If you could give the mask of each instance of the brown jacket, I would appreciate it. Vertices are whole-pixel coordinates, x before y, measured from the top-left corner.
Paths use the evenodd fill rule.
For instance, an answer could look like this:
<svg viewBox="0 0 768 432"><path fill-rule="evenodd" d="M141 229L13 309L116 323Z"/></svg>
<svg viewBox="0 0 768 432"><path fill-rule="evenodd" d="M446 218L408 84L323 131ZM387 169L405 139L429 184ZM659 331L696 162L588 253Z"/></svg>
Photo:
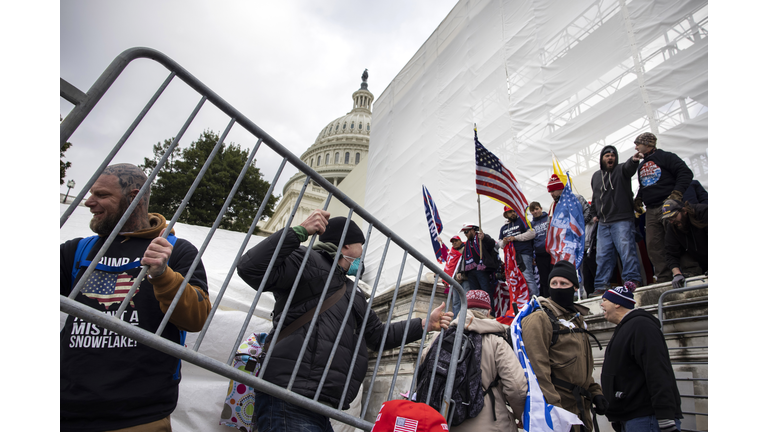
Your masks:
<svg viewBox="0 0 768 432"><path fill-rule="evenodd" d="M188 283L169 321L182 330L197 332L201 330L212 307L207 292L198 287ZM156 278L148 278L149 282L153 285L155 296L163 313L166 313L185 277L167 266L165 273ZM125 237L129 237L153 239L160 236L167 225L166 220L160 213L149 213L150 228L130 233L122 233ZM170 234L176 234L173 229Z"/></svg>
<svg viewBox="0 0 768 432"><path fill-rule="evenodd" d="M473 317L469 310L464 329L482 334L481 371L481 380L484 390L499 374L500 382L492 389L495 399L495 407L496 419L494 423L489 394L485 396L483 409L477 417L466 420L459 425L451 427L451 432L480 431L490 431L507 432L516 430L515 418L521 419L524 411L527 389L527 383L524 372L511 346L500 337L492 335L491 333L507 332L508 328L493 319L481 319ZM510 412L506 406L505 401L509 404L514 412ZM457 325L456 319L450 325ZM424 350L423 358L428 351Z"/></svg>
<svg viewBox="0 0 768 432"><path fill-rule="evenodd" d="M576 399L570 391L561 387L556 387L552 384L551 376L579 386L585 389L594 396L602 393L600 385L594 382L592 375L594 367L590 338L585 332L559 334L557 342L550 347L553 331L552 325L545 311L537 310L522 321L522 334L525 348L545 399L549 403L563 408L578 415L588 430L592 430L591 403L582 397L585 411L584 415L580 415ZM562 319L584 329L583 315L590 313L588 309L580 305L574 305L581 315L579 316L566 310L547 298L539 298L540 303L554 313L557 319ZM564 325L560 324L561 329L568 328Z"/></svg>

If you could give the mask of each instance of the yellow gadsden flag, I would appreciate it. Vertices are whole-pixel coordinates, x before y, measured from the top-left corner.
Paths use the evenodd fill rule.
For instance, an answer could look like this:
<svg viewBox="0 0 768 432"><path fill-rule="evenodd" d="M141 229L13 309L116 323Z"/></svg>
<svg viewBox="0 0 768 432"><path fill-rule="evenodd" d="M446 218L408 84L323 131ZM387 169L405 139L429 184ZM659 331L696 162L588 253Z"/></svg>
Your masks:
<svg viewBox="0 0 768 432"><path fill-rule="evenodd" d="M561 182L565 185L567 184L568 179L566 175L563 171L554 153L555 152L552 152L553 164L553 173L557 175Z"/></svg>

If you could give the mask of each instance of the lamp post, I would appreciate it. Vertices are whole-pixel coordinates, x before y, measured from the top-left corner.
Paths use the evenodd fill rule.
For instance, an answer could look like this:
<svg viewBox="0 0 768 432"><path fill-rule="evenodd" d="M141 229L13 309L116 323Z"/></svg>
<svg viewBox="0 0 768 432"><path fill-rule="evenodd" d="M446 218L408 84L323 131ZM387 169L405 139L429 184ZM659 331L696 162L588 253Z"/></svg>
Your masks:
<svg viewBox="0 0 768 432"><path fill-rule="evenodd" d="M73 180L69 180L67 183L67 185L68 189L63 201L61 202L65 204L68 197L68 195L71 189L75 187L75 181Z"/></svg>

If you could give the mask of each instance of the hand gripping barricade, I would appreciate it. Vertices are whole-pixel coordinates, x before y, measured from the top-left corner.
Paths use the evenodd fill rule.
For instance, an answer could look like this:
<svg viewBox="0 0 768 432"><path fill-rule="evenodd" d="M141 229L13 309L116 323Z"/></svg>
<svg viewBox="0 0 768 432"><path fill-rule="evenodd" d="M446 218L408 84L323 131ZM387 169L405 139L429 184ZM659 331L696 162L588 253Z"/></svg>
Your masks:
<svg viewBox="0 0 768 432"><path fill-rule="evenodd" d="M373 228L377 230L387 239L370 296L374 297L390 243L394 243L404 251L399 275L385 324L389 324L392 318L401 278L408 259L419 261L418 276L408 314L409 321L413 316L418 291L431 294L427 312L432 310L436 291L436 282L430 287L419 284L424 266L436 274L435 281L442 279L450 282L450 291L458 290L462 302L458 318L462 323L466 316L466 301L463 289L432 260L424 256L302 161L178 64L160 52L147 48L131 48L118 55L85 94L61 78L60 96L75 106L60 124L60 142L63 146L129 64L135 59L150 59L165 67L170 73L98 167L94 167L93 175L60 218L60 228L64 225L87 193L172 81L180 80L200 95L199 101L172 141L141 189L113 230L96 253L69 295L60 297L60 311L104 328L219 375L225 380L233 381L352 426L369 431L374 424L364 419L374 386L370 384L363 395L363 407L359 416L341 411L344 396L336 408L317 401L328 371L327 367L314 398L304 397L292 391L293 381L285 389L261 379L269 370L271 349L266 349L258 377L232 366L239 347L246 338L247 327L264 290L267 278L277 257L277 250L272 257L263 282L256 292L242 327L230 335L233 344L228 360L224 362L198 352L236 268L238 259L232 262L226 277L220 287L211 311L193 346L189 347L172 342L160 336L169 320L246 173L262 143L283 158L266 194L270 196L286 164L290 163L307 177L285 225L286 229L299 223L293 220L310 180L328 192L324 207L326 211L333 197L349 208L348 220L355 214L369 224L363 251L364 258ZM139 283L146 275L148 267L144 265L115 315L107 315L74 300L140 201L145 194L197 115L205 104L211 104L227 116L229 121L219 139L166 228L164 238L169 235L232 128L238 126L253 136L256 142L236 182L202 244L174 299L154 334L118 319L128 306ZM447 415L463 330L459 329L456 335L440 410L443 416ZM241 257L268 203L264 198L237 253L237 258ZM386 401L392 399L405 344L403 339ZM384 348L385 335L377 352L370 382L375 383ZM427 331L424 327L414 370L418 370ZM339 331L327 363L329 368L342 335ZM277 338L282 330L286 313L282 314L273 336ZM312 332L321 311L317 309L311 319L308 334ZM330 283L329 277L319 298L321 304L326 298ZM365 349L360 331L355 352ZM371 313L371 300L361 323L365 325ZM310 338L306 338L300 349L300 359L306 350ZM346 395L354 367L350 369L344 389ZM223 395L211 395L212 402L218 406ZM298 283L294 283L286 308L290 305ZM415 373L408 394L413 393L417 378ZM358 270L352 293L356 293L360 274ZM318 236L313 235L309 240L309 250ZM348 320L351 308L347 308L343 323ZM162 141L165 137L153 137L155 142ZM303 266L296 277L297 282L303 270ZM333 264L339 261L340 249ZM281 244L288 230L284 229ZM300 361L292 374L296 375Z"/></svg>

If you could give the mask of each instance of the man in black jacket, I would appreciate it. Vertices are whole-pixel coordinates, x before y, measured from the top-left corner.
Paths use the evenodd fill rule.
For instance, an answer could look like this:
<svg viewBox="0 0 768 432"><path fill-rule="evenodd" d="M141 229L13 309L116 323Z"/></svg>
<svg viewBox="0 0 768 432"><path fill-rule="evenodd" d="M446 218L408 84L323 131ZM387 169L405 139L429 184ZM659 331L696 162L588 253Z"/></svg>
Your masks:
<svg viewBox="0 0 768 432"><path fill-rule="evenodd" d="M696 204L684 203L674 200L667 200L662 207L662 219L666 221L665 249L667 266L671 269L673 275L672 286L678 288L684 285L685 277L680 268L685 266L688 277L708 271L708 204ZM698 263L698 268L694 265L686 264L688 262Z"/></svg>
<svg viewBox="0 0 768 432"><path fill-rule="evenodd" d="M681 401L665 340L660 328L660 322L649 313L641 309L634 309L635 303L632 289L625 287L617 287L604 293L601 305L606 320L617 325L605 352L601 378L603 393L608 400L607 417L616 431L648 432L652 431L671 432L680 430L681 408Z"/></svg>
<svg viewBox="0 0 768 432"><path fill-rule="evenodd" d="M331 281L324 303L341 290L345 290L343 296L329 308L321 313L311 335L306 334L310 326L308 322L284 338L282 334L277 342L272 341L272 354L266 369L259 372L265 380L286 389L296 364L300 363L291 391L312 399L319 393L318 400L335 408L348 409L359 389L368 367L367 349L362 346L353 358L358 335L363 332L367 347L378 350L386 328L375 314L370 314L367 321L363 323L367 303L360 289L353 291L353 283L346 275L355 276L362 265L362 246L366 239L356 223L350 220L346 236L342 239L346 218L340 217L329 219L330 213L316 209L301 225L289 228L264 289L274 294L273 324L276 328L283 313L287 314L282 331L292 322L318 306L319 298L330 275ZM328 418L261 392L256 392L254 419L259 431L289 431L297 430L320 431L332 430ZM283 232L280 230L258 244L242 256L237 268L239 276L254 289L258 289ZM425 325L431 330L447 328L453 316L451 312L443 313L444 303L431 312L428 324L420 318L389 324L384 349L390 349L399 345L405 334L407 343L420 339ZM298 274L307 249L300 244L316 233L321 235L309 255L303 272ZM340 343L332 360L330 354L343 323ZM348 390L342 402L342 396L350 367L353 371ZM299 352L305 338L311 338L303 357L298 359ZM291 304L286 303L297 276L299 281ZM321 389L319 384L329 361L331 366ZM343 319L351 301L353 307L349 319L344 324ZM334 258L341 245L341 255L336 267L332 268Z"/></svg>
<svg viewBox="0 0 768 432"><path fill-rule="evenodd" d="M592 191L592 206L593 222L598 222L596 253L597 267L593 291L597 294L601 294L610 288L610 281L618 256L621 260L622 270L622 280L640 284L641 279L635 241L633 194L631 187L631 179L635 172L641 157L640 153L631 156L626 162L619 164L617 150L614 146L608 145L603 148L600 155L600 170L594 173L591 181Z"/></svg>
<svg viewBox="0 0 768 432"><path fill-rule="evenodd" d="M643 203L646 208L646 244L649 257L653 265L657 283L662 282L668 282L672 280L672 274L666 263L664 250L665 236L665 230L661 218L663 202L669 199L681 200L692 180L693 174L682 159L675 154L656 148L657 140L656 136L648 131L639 135L635 140L636 150L644 156L638 167L638 178L640 185L635 202L636 210L641 213Z"/></svg>

